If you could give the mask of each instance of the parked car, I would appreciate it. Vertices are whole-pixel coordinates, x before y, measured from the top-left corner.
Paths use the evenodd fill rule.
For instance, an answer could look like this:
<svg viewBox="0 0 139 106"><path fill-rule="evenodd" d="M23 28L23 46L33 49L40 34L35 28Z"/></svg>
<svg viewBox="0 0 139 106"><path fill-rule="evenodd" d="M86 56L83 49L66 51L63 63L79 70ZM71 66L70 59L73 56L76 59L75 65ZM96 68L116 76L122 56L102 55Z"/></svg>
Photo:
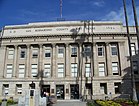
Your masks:
<svg viewBox="0 0 139 106"><path fill-rule="evenodd" d="M57 101L57 96L53 95L51 95L50 97L49 95L48 102L50 104L55 104Z"/></svg>

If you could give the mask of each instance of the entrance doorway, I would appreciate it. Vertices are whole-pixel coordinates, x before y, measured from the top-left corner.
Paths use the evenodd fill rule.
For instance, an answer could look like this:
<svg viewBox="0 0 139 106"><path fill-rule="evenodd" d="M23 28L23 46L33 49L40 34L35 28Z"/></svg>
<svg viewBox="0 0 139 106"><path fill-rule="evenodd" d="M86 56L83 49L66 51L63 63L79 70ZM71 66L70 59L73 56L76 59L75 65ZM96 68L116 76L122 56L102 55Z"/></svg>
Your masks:
<svg viewBox="0 0 139 106"><path fill-rule="evenodd" d="M79 85L77 84L71 84L70 87L70 98L73 99L79 99Z"/></svg>
<svg viewBox="0 0 139 106"><path fill-rule="evenodd" d="M50 85L42 85L42 94L45 98L46 94L49 96L50 96Z"/></svg>
<svg viewBox="0 0 139 106"><path fill-rule="evenodd" d="M64 85L56 85L56 91L57 99L64 99Z"/></svg>

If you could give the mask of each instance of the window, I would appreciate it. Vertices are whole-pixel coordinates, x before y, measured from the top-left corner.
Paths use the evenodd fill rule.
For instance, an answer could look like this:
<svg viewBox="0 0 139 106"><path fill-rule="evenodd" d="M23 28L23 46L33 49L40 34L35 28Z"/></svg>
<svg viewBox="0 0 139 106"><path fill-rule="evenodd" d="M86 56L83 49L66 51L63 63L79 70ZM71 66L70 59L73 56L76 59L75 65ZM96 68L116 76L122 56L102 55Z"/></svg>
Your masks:
<svg viewBox="0 0 139 106"><path fill-rule="evenodd" d="M31 68L32 68L31 74L33 78L34 75L35 76L37 76L38 72L37 68L37 64L32 64Z"/></svg>
<svg viewBox="0 0 139 106"><path fill-rule="evenodd" d="M136 53L135 43L131 43L131 49L132 55L135 55Z"/></svg>
<svg viewBox="0 0 139 106"><path fill-rule="evenodd" d="M32 58L37 58L38 56L38 49L33 49L32 54Z"/></svg>
<svg viewBox="0 0 139 106"><path fill-rule="evenodd" d="M45 64L44 67L44 77L50 77L51 75L51 68L50 64Z"/></svg>
<svg viewBox="0 0 139 106"><path fill-rule="evenodd" d="M14 55L14 48L9 48L8 55L8 59L13 59Z"/></svg>
<svg viewBox="0 0 139 106"><path fill-rule="evenodd" d="M51 57L51 50L50 49L46 49L45 52L45 57Z"/></svg>
<svg viewBox="0 0 139 106"><path fill-rule="evenodd" d="M64 47L59 47L58 50L58 57L64 57Z"/></svg>
<svg viewBox="0 0 139 106"><path fill-rule="evenodd" d="M17 94L22 94L22 84L16 84L16 90Z"/></svg>
<svg viewBox="0 0 139 106"><path fill-rule="evenodd" d="M118 75L118 62L112 62L112 71L113 75Z"/></svg>
<svg viewBox="0 0 139 106"><path fill-rule="evenodd" d="M105 68L104 63L99 63L99 76L105 76Z"/></svg>
<svg viewBox="0 0 139 106"><path fill-rule="evenodd" d="M12 72L13 68L12 64L7 64L7 71L6 76L7 78L11 78L12 76Z"/></svg>
<svg viewBox="0 0 139 106"><path fill-rule="evenodd" d="M20 54L20 58L23 59L25 58L26 54L26 49L21 48Z"/></svg>
<svg viewBox="0 0 139 106"><path fill-rule="evenodd" d="M111 52L112 56L116 56L118 54L117 51L117 45L115 44L111 44Z"/></svg>
<svg viewBox="0 0 139 106"><path fill-rule="evenodd" d="M77 46L72 46L71 49L71 57L77 57Z"/></svg>
<svg viewBox="0 0 139 106"><path fill-rule="evenodd" d="M133 67L131 68L133 68L134 74L138 74L138 62L137 61L133 61L133 64L132 62Z"/></svg>
<svg viewBox="0 0 139 106"><path fill-rule="evenodd" d="M104 45L98 45L98 56L104 56Z"/></svg>
<svg viewBox="0 0 139 106"><path fill-rule="evenodd" d="M120 90L121 83L119 82L115 82L114 84L115 90L115 94L120 94L121 93Z"/></svg>
<svg viewBox="0 0 139 106"><path fill-rule="evenodd" d="M90 63L86 63L85 66L85 77L90 77L91 75L91 67Z"/></svg>
<svg viewBox="0 0 139 106"><path fill-rule="evenodd" d="M24 78L25 72L25 65L23 64L19 64L19 78Z"/></svg>
<svg viewBox="0 0 139 106"><path fill-rule="evenodd" d="M87 45L85 45L84 50L84 56L86 57L87 56L91 56L91 46Z"/></svg>
<svg viewBox="0 0 139 106"><path fill-rule="evenodd" d="M58 64L58 77L64 77L64 64Z"/></svg>
<svg viewBox="0 0 139 106"><path fill-rule="evenodd" d="M73 77L77 77L77 63L72 63L71 66L71 76Z"/></svg>
<svg viewBox="0 0 139 106"><path fill-rule="evenodd" d="M9 92L9 84L3 84L3 92L4 94L2 95L7 95Z"/></svg>
<svg viewBox="0 0 139 106"><path fill-rule="evenodd" d="M107 94L107 84L105 83L100 83L100 93L103 94Z"/></svg>

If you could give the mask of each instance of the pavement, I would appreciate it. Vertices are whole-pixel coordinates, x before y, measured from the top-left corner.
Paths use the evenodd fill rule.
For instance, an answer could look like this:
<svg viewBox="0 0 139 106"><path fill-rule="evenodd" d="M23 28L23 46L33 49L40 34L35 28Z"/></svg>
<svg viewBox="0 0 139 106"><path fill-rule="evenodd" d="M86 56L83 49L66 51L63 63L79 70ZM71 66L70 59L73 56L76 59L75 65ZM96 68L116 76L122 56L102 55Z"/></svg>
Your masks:
<svg viewBox="0 0 139 106"><path fill-rule="evenodd" d="M86 106L86 102L83 102L79 100L58 100L57 103L52 105L53 106Z"/></svg>

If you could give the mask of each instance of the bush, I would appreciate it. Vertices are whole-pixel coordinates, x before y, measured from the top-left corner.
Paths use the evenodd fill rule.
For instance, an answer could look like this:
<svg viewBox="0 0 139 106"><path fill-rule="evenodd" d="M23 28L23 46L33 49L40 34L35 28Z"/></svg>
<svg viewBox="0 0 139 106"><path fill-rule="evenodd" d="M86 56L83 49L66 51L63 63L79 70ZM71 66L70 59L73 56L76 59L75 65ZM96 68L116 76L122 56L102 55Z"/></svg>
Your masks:
<svg viewBox="0 0 139 106"><path fill-rule="evenodd" d="M110 100L106 101L100 100L96 100L96 103L100 105L101 106L123 106L121 105L120 104Z"/></svg>

